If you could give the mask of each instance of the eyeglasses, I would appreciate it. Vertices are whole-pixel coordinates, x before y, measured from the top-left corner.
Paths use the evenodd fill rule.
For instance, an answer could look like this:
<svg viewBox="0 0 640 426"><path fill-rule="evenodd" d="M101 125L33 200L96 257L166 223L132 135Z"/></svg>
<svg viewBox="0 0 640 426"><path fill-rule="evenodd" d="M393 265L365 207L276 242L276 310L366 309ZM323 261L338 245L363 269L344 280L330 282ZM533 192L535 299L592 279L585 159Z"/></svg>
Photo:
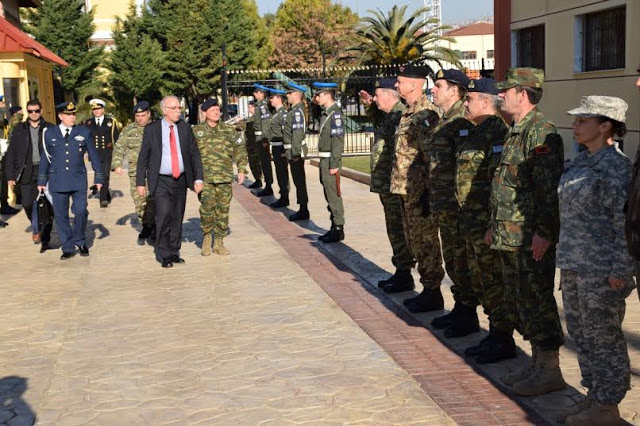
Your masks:
<svg viewBox="0 0 640 426"><path fill-rule="evenodd" d="M176 111L174 110L180 110L183 108L180 106L174 106L170 107L168 106L163 107L169 109Z"/></svg>
<svg viewBox="0 0 640 426"><path fill-rule="evenodd" d="M41 109L30 110L28 109L27 111L29 114L34 113L40 113L41 111Z"/></svg>

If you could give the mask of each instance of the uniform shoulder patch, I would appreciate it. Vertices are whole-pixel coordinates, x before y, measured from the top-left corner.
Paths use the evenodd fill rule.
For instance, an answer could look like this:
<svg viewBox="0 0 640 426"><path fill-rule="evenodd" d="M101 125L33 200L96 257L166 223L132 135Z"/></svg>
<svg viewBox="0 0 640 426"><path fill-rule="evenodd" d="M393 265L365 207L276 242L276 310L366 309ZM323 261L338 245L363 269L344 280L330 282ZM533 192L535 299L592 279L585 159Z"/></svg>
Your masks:
<svg viewBox="0 0 640 426"><path fill-rule="evenodd" d="M546 154L550 153L551 149L547 146L545 145L535 146L535 154L538 155L542 154Z"/></svg>
<svg viewBox="0 0 640 426"><path fill-rule="evenodd" d="M339 112L335 112L331 117L331 135L334 136L338 136L343 134L344 133L343 124L342 114Z"/></svg>
<svg viewBox="0 0 640 426"><path fill-rule="evenodd" d="M468 136L469 134L469 130L467 129L463 129L459 130L459 136L464 137Z"/></svg>

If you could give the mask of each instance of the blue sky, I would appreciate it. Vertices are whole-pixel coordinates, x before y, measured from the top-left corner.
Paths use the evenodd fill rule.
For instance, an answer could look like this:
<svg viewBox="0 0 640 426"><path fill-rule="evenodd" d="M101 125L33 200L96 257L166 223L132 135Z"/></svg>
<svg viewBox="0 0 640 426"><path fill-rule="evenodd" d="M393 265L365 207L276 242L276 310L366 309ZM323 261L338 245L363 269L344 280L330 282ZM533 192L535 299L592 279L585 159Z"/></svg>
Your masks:
<svg viewBox="0 0 640 426"><path fill-rule="evenodd" d="M461 22L493 15L493 0L441 0L443 23ZM345 6L349 7L360 15L367 15L367 10L379 8L385 12L393 7L394 4L400 5L409 4L414 4L415 8L423 6L422 0L415 0L411 1L401 0L397 1L389 0L337 0L337 2ZM260 15L270 12L275 13L282 0L256 0Z"/></svg>

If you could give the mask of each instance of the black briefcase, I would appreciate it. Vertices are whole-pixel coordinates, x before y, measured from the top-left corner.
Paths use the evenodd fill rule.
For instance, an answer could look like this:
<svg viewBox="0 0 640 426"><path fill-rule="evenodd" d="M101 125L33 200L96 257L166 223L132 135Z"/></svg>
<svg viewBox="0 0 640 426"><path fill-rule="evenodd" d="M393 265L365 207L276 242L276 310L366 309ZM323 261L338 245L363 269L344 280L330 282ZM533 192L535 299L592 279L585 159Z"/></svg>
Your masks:
<svg viewBox="0 0 640 426"><path fill-rule="evenodd" d="M42 189L36 200L37 212L39 229L43 229L45 225L52 224L53 220L53 208L51 204L45 195Z"/></svg>

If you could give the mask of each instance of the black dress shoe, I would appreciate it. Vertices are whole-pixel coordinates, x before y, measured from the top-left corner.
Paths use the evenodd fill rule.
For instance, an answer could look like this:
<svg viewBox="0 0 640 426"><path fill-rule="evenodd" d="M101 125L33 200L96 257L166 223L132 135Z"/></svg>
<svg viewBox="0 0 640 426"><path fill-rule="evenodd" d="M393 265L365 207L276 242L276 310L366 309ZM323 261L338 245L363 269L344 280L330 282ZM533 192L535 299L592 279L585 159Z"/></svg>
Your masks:
<svg viewBox="0 0 640 426"><path fill-rule="evenodd" d="M289 216L289 221L294 221L309 220L310 218L310 214L308 210L301 210Z"/></svg>
<svg viewBox="0 0 640 426"><path fill-rule="evenodd" d="M287 199L283 199L281 196L281 198L274 202L270 204L270 207L275 209L276 208L280 208L289 206L289 200Z"/></svg>
<svg viewBox="0 0 640 426"><path fill-rule="evenodd" d="M253 189L261 188L262 184L262 181L259 179L258 178L255 182L248 186L248 188Z"/></svg>
<svg viewBox="0 0 640 426"><path fill-rule="evenodd" d="M139 234L137 240L137 244L141 246L144 246L145 244L146 238L142 237L141 234Z"/></svg>
<svg viewBox="0 0 640 426"><path fill-rule="evenodd" d="M184 264L185 262L185 260L176 255L169 258L169 260L173 263L180 264Z"/></svg>
<svg viewBox="0 0 640 426"><path fill-rule="evenodd" d="M342 226L336 226L330 230L324 235L319 239L324 243L333 243L338 242L344 240L345 236Z"/></svg>
<svg viewBox="0 0 640 426"><path fill-rule="evenodd" d="M81 246L78 246L77 245L80 256L86 257L89 256L89 250L87 246L85 245Z"/></svg>
<svg viewBox="0 0 640 426"><path fill-rule="evenodd" d="M61 260L65 260L70 258L74 256L75 256L76 253L74 252L63 252L63 253L60 258Z"/></svg>
<svg viewBox="0 0 640 426"><path fill-rule="evenodd" d="M7 205L0 208L0 214L7 215L13 215L17 214L20 210L19 210Z"/></svg>
<svg viewBox="0 0 640 426"><path fill-rule="evenodd" d="M9 225L7 222L1 221L0 222L0 228L3 228Z"/></svg>
<svg viewBox="0 0 640 426"><path fill-rule="evenodd" d="M40 253L45 253L50 247L49 242L47 242L43 241L41 244Z"/></svg>
<svg viewBox="0 0 640 426"><path fill-rule="evenodd" d="M273 195L273 191L271 187L269 186L270 187L266 187L260 191L255 194L259 197L271 196Z"/></svg>
<svg viewBox="0 0 640 426"><path fill-rule="evenodd" d="M173 267L173 265L172 261L168 259L164 259L163 261L162 259L161 266L164 268L169 268Z"/></svg>
<svg viewBox="0 0 640 426"><path fill-rule="evenodd" d="M109 203L109 201L105 200L101 200L100 203L100 207L104 208L108 207Z"/></svg>

